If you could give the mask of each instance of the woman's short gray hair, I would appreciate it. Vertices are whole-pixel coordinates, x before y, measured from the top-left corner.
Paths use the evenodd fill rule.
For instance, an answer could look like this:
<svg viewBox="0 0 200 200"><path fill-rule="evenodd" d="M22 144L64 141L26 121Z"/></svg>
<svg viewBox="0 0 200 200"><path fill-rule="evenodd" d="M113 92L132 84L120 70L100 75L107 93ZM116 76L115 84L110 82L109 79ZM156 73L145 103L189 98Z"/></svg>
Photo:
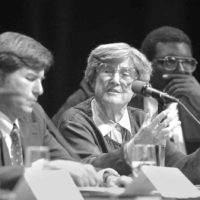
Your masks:
<svg viewBox="0 0 200 200"><path fill-rule="evenodd" d="M147 82L150 80L151 73L152 71L151 64L147 59L144 54L143 55L140 51L126 43L109 43L111 44L106 44L100 45L93 50L91 52L88 58L87 65L87 67L85 71L85 77L87 81L93 84L95 82L99 68L103 67L102 66L102 63L110 63L108 62L120 63L127 59L129 59L131 65L137 73L138 78L136 79Z"/></svg>

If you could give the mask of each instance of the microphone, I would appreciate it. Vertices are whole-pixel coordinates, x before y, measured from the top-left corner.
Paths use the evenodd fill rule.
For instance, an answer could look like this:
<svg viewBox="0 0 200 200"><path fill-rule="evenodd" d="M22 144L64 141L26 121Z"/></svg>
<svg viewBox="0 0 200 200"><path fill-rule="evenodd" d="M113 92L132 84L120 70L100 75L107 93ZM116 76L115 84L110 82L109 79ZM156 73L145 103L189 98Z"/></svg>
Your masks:
<svg viewBox="0 0 200 200"><path fill-rule="evenodd" d="M138 81L134 81L132 87L132 91L137 94L144 96L151 96L157 99L164 99L172 101L179 102L179 99L176 98L166 93L160 91L156 89L152 88L150 84L142 81L136 80Z"/></svg>
<svg viewBox="0 0 200 200"><path fill-rule="evenodd" d="M200 122L196 116L180 101L182 100L177 99L177 98L170 95L166 93L160 91L156 89L152 88L150 84L142 81L141 81L138 80L133 82L132 89L133 92L139 95L146 96L151 96L158 99L165 99L169 101L174 102L174 101L178 103L179 103L180 107L181 105L185 111L196 121L199 126L200 124Z"/></svg>

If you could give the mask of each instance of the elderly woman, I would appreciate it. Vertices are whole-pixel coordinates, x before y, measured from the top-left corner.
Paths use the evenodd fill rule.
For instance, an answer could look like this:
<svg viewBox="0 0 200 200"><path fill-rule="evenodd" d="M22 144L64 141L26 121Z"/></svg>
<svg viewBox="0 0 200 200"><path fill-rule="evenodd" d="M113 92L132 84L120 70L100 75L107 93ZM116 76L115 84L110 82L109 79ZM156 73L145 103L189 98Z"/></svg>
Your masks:
<svg viewBox="0 0 200 200"><path fill-rule="evenodd" d="M175 128L180 123L173 123L173 118L169 116L169 111L165 110L158 115L153 117L141 110L127 106L129 102L135 95L131 88L135 80L149 81L151 73L151 66L145 56L137 50L125 43L113 43L99 46L92 51L88 59L88 64L85 73L85 77L94 84L95 92L94 97L87 100L68 110L63 111L58 118L57 126L64 137L72 146L76 153L82 158L84 162L93 164L96 167L104 168L109 167L113 168L121 174L127 175L131 172L130 167L127 163L130 155L131 148L136 144L157 144L167 140L166 147L166 166L177 166L181 169L184 169L185 174L190 178L195 181L191 175L190 170L184 168L190 158L177 151L173 145L168 140L168 136L171 130Z"/></svg>

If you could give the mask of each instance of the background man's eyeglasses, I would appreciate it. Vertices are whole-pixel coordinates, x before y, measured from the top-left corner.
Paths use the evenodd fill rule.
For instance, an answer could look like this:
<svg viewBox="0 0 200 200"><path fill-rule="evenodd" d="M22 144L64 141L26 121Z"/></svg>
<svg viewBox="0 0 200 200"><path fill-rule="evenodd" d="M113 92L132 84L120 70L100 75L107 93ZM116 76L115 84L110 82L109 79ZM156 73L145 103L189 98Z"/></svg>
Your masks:
<svg viewBox="0 0 200 200"><path fill-rule="evenodd" d="M179 68L181 64L181 66L185 72L191 73L195 71L198 63L195 58L183 57L167 56L163 58L157 58L153 60L153 63L156 63L160 65L167 71L173 71L177 69L178 66Z"/></svg>

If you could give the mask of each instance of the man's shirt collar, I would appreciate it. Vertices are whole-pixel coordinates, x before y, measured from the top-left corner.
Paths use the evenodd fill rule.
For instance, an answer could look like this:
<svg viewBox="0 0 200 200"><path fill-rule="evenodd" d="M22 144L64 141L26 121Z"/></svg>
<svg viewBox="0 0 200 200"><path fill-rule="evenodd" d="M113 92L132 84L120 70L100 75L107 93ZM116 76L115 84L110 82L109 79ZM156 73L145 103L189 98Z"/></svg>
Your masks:
<svg viewBox="0 0 200 200"><path fill-rule="evenodd" d="M19 122L17 118L15 121L16 122L12 122L4 113L0 111L0 128L1 132L3 135L4 137L6 134L10 134L11 130L12 132L13 127L13 123L15 123L19 129Z"/></svg>

